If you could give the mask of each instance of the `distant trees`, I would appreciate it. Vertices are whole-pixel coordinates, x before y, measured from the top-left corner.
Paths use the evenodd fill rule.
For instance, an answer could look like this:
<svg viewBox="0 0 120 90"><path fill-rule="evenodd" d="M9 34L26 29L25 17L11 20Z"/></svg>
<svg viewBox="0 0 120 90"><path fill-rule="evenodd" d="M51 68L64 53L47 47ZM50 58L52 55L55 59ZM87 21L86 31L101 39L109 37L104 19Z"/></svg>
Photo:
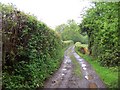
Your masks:
<svg viewBox="0 0 120 90"><path fill-rule="evenodd" d="M120 9L119 7L119 3L115 2L117 3L105 3L98 2L100 3L95 3L95 7L92 8L88 10L86 14L85 13L84 18L81 24L80 23L80 27L82 31L86 31L88 36L88 41L89 49L91 53L91 55L97 58L98 58L102 65L107 66L113 66L118 65L120 58L120 32L118 28L118 10Z"/></svg>
<svg viewBox="0 0 120 90"><path fill-rule="evenodd" d="M73 20L68 20L68 23L66 24L62 24L56 27L55 29L61 36L62 40L66 41L67 40L73 40L75 44L75 42L87 43L87 35L84 35L80 34L79 30L80 31L79 25L78 27L77 23Z"/></svg>

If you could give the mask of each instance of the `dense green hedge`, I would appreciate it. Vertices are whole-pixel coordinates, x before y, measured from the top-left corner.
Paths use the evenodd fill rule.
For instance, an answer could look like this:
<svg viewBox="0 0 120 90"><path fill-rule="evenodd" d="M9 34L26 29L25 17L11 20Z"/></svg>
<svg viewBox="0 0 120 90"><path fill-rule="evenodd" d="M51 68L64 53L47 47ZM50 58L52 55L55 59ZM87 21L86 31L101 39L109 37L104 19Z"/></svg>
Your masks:
<svg viewBox="0 0 120 90"><path fill-rule="evenodd" d="M102 65L107 66L114 66L118 65L120 58L120 32L118 26L118 12L120 9L120 3L114 2L116 3L106 2L100 2L98 3L93 3L96 5L93 8L89 9L84 17L83 21L80 26L82 30L87 32L89 41L88 43L89 45L90 54L95 57L98 58Z"/></svg>
<svg viewBox="0 0 120 90"><path fill-rule="evenodd" d="M60 37L54 31L49 28L43 23L37 20L35 16L33 16L26 14L23 12L19 11L14 7L11 5L6 5L0 4L0 12L2 12L2 22L3 28L2 26L3 34L3 80L3 89L8 90L33 90L37 87L42 87L44 82L46 78L48 78L50 74L51 74L56 70L60 63L60 60L63 54L62 47L62 43Z"/></svg>

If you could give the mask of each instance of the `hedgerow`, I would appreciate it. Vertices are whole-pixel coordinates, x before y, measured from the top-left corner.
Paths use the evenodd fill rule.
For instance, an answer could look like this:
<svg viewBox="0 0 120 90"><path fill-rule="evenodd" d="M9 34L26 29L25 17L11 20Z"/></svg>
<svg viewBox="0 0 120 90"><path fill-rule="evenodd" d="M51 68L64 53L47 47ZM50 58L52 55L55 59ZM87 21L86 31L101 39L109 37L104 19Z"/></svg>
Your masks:
<svg viewBox="0 0 120 90"><path fill-rule="evenodd" d="M111 2L99 2L94 4L95 6L88 10L86 14L85 13L84 18L80 26L82 30L87 32L88 36L88 44L90 52L90 53L93 57L98 58L101 64L101 65L106 66L115 66L119 64L120 56L120 35L118 25L119 24L118 19L118 13L120 9L120 3L118 2L113 3Z"/></svg>
<svg viewBox="0 0 120 90"><path fill-rule="evenodd" d="M2 88L5 90L33 90L38 87L43 87L43 83L58 67L61 61L60 60L63 54L62 45L62 43L60 38L55 32L42 22L37 20L37 19L35 16L27 14L18 10L12 5L5 5L0 3L0 12L2 12L2 22L3 42L3 62L2 60L3 66L3 76L2 74L3 80L3 84Z"/></svg>

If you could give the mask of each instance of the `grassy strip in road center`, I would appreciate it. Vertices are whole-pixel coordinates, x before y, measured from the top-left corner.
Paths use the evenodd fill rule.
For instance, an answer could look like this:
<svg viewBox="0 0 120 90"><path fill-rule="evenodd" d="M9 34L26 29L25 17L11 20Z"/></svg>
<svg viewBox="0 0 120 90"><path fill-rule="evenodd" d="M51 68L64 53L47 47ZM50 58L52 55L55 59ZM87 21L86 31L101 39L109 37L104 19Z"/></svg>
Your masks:
<svg viewBox="0 0 120 90"><path fill-rule="evenodd" d="M75 55L71 55L70 57L73 63L74 68L73 69L74 74L81 79L82 77L82 75L80 74L82 74L80 69L80 65L74 56Z"/></svg>

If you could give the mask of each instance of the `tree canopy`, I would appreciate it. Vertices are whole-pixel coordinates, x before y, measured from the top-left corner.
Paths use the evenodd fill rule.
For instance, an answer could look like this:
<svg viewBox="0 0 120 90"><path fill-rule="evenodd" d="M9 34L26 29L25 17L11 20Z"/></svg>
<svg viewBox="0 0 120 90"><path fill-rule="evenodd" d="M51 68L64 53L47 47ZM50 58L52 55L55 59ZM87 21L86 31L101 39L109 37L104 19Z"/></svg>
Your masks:
<svg viewBox="0 0 120 90"><path fill-rule="evenodd" d="M67 24L62 24L58 26L57 26L55 30L60 34L63 41L69 40L73 40L75 44L75 42L87 43L87 35L83 35L79 32L81 31L79 25L73 20L68 20Z"/></svg>

